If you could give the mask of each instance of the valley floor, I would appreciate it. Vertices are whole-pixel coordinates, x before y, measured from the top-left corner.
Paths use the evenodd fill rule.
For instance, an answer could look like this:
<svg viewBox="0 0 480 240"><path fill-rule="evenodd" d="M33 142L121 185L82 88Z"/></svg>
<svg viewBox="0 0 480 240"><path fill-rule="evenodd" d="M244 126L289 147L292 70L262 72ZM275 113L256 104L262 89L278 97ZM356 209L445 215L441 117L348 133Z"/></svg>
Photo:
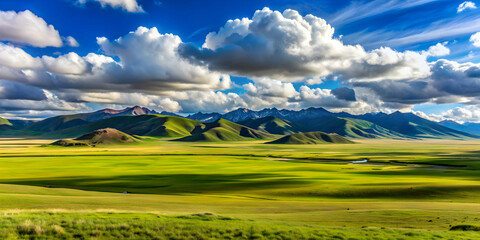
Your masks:
<svg viewBox="0 0 480 240"><path fill-rule="evenodd" d="M0 238L37 238L156 239L351 239L480 239L480 231L449 231L454 226L465 225L480 226L480 142L440 140L406 141L394 140L365 140L352 144L294 145L269 145L260 141L209 143L190 143L151 138L140 144L88 147L66 147L40 146L52 141L37 139L0 139Z"/></svg>

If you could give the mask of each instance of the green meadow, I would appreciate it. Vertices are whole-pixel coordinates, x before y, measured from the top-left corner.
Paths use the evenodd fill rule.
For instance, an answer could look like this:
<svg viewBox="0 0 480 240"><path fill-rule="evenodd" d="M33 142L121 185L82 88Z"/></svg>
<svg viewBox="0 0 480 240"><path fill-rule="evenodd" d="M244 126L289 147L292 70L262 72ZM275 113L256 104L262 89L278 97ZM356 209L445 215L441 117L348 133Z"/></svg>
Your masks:
<svg viewBox="0 0 480 240"><path fill-rule="evenodd" d="M264 143L268 140L256 141L200 143L173 141L169 139L144 138L141 143L87 147L44 146L53 140L2 138L0 142L0 239L40 239L45 238L74 239L262 239L480 239L480 141L430 140L355 140L355 144L280 145Z"/></svg>

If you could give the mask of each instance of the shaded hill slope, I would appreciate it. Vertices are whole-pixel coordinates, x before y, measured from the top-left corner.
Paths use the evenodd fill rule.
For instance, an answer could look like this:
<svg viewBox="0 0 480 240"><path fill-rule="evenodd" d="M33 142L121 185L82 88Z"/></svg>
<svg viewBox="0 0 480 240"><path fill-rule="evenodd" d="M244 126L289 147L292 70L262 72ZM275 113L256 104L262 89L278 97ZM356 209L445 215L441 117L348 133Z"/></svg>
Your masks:
<svg viewBox="0 0 480 240"><path fill-rule="evenodd" d="M193 120L180 117L150 114L149 115L129 116L123 116L110 118L96 122L77 127L62 130L51 133L53 135L72 137L81 135L98 129L107 128L113 128L131 135L163 137L177 137L188 136L195 128L204 124L203 122Z"/></svg>
<svg viewBox="0 0 480 240"><path fill-rule="evenodd" d="M15 129L23 129L39 121L29 120L7 120L13 125L11 126Z"/></svg>
<svg viewBox="0 0 480 240"><path fill-rule="evenodd" d="M270 144L314 144L337 143L343 143L341 144L353 143L353 142L337 134L333 133L334 134L329 134L322 132L315 132L297 133L288 135L276 140L267 143Z"/></svg>
<svg viewBox="0 0 480 240"><path fill-rule="evenodd" d="M181 137L180 141L234 141L254 139L261 139L270 138L274 137L270 134L252 129L226 120L222 119L209 123L179 117L149 114L151 115L127 116L115 117L77 127L61 130L49 134L64 137L73 137L88 133L97 129L110 128L114 128L131 135L162 137Z"/></svg>
<svg viewBox="0 0 480 240"><path fill-rule="evenodd" d="M27 127L25 130L29 131L42 132L51 132L63 129L84 125L89 123L89 122L82 119L77 118L76 115L60 115L62 116L58 116L50 118L34 123Z"/></svg>
<svg viewBox="0 0 480 240"><path fill-rule="evenodd" d="M205 122L213 122L221 118L223 116L219 113L207 113L197 112L199 113L192 114L187 116L186 118L197 120Z"/></svg>
<svg viewBox="0 0 480 240"><path fill-rule="evenodd" d="M26 130L40 132L49 132L56 131L73 127L80 126L114 117L125 116L136 116L150 114L161 114L153 110L147 108L138 106L134 106L120 110L108 109L104 109L93 112L87 113L82 113L70 115L62 115L50 118L45 119L41 121L34 123L27 127ZM172 113L166 112L162 112L163 115L178 116L178 115Z"/></svg>

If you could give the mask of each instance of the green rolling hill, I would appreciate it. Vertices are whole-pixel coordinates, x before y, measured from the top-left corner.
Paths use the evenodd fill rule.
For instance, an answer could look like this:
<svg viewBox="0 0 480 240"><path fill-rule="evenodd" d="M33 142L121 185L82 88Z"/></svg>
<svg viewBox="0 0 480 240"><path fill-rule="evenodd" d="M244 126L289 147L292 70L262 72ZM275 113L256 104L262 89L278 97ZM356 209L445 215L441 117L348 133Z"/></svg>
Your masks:
<svg viewBox="0 0 480 240"><path fill-rule="evenodd" d="M345 144L349 143L353 143L353 142L337 134L333 133L334 134L329 134L322 132L311 132L299 133L291 134L267 143L270 144L317 144L334 143Z"/></svg>
<svg viewBox="0 0 480 240"><path fill-rule="evenodd" d="M282 135L296 133L300 132L300 126L292 122L277 117L271 116L255 119L250 119L243 121L237 123L249 127L253 129L262 131L273 134L277 134Z"/></svg>
<svg viewBox="0 0 480 240"><path fill-rule="evenodd" d="M18 132L18 134L42 136L53 138L73 138L98 129L109 128L114 128L132 135L162 137L185 137L182 141L228 141L271 138L273 134L282 135L303 132L319 131L329 133L336 133L344 137L359 138L402 138L406 136L364 120L329 116L301 120L294 122L271 116L257 119L252 119L244 121L239 124L222 119L212 122L203 122L181 117L151 114L132 115L112 117L92 123L79 119L74 115L62 115L37 122Z"/></svg>
<svg viewBox="0 0 480 240"><path fill-rule="evenodd" d="M193 132L191 136L187 136L183 138L178 139L178 141L205 141L209 142L226 141L238 141L256 139L265 139L272 138L273 135L263 132L238 124L229 121L224 119L220 119L214 122L208 123L196 128Z"/></svg>
<svg viewBox="0 0 480 240"><path fill-rule="evenodd" d="M27 131L46 132L51 132L74 127L79 126L85 125L90 123L99 121L114 117L125 116L133 116L151 114L160 114L153 110L143 107L137 106L127 108L120 110L108 109L104 109L93 112L73 114L71 115L62 115L49 118L43 120L32 124L26 128ZM175 116L175 114L167 112L162 112L163 115Z"/></svg>
<svg viewBox="0 0 480 240"><path fill-rule="evenodd" d="M44 134L43 132L38 132L22 129L32 121L25 120L9 120L4 118L0 118L0 136L7 137L27 137L38 136Z"/></svg>
<svg viewBox="0 0 480 240"><path fill-rule="evenodd" d="M293 122L276 117L269 116L262 118L245 120L237 123L254 129L264 131L273 134L278 134L283 135L296 133L317 131L329 133L336 133L344 137L359 138L403 138L407 136L387 129L367 121L359 119L337 117L335 116L322 116L314 118L306 118Z"/></svg>
<svg viewBox="0 0 480 240"><path fill-rule="evenodd" d="M331 116L323 116L323 117L312 119L307 119L296 122L300 127L300 131L304 132L319 131L327 133L336 133L340 135L345 137L358 138L403 138L407 137L404 135L364 120L348 118L343 118Z"/></svg>
<svg viewBox="0 0 480 240"><path fill-rule="evenodd" d="M12 124L9 122L10 121L4 118L1 118L0 116L0 125L7 125L11 126Z"/></svg>
<svg viewBox="0 0 480 240"><path fill-rule="evenodd" d="M98 129L107 128L113 128L131 135L163 137L177 137L188 136L195 128L204 124L203 122L188 119L180 117L150 114L149 114L148 115L128 116L124 116L114 117L80 126L66 129L50 133L52 135L71 137L75 137Z"/></svg>
<svg viewBox="0 0 480 240"><path fill-rule="evenodd" d="M112 128L107 128L96 130L74 139L66 139L58 140L50 145L65 146L91 146L113 144L133 143L141 141L136 138L130 135Z"/></svg>
<svg viewBox="0 0 480 240"><path fill-rule="evenodd" d="M110 127L134 135L161 137L186 137L184 141L225 141L242 140L256 138L260 139L269 137L261 134L268 134L283 135L304 132L320 131L327 133L336 133L342 136L352 138L392 138L397 139L412 138L416 139L423 138L458 139L480 138L476 135L449 128L410 113L404 113L396 112L391 114L379 113L373 113L361 115L353 115L346 113L333 113L321 108L317 109L313 108L297 111L288 110L266 109L259 111L253 111L246 109L239 109L223 115L217 113L205 114L196 114L201 118L209 116L208 122L200 121L182 117L171 113L159 114L146 108L136 106L119 110L105 109L89 113L82 113L70 115L64 115L48 118L38 122L30 121L0 119L0 136L13 136L55 138L70 138L79 136L97 129ZM210 117L227 117L232 120L238 119L237 126L232 126L233 122L226 123L226 119L213 121Z"/></svg>
<svg viewBox="0 0 480 240"><path fill-rule="evenodd" d="M98 129L113 128L131 135L161 137L180 138L179 141L236 141L254 139L261 139L270 138L274 137L270 134L252 129L223 119L208 123L180 117L150 114L146 115L130 116L122 116L110 118L96 122L76 127L70 128L48 133L48 135L64 138L70 138L79 136Z"/></svg>
<svg viewBox="0 0 480 240"><path fill-rule="evenodd" d="M11 129L12 127L12 123L8 120L4 118L1 118L0 116L0 129Z"/></svg>

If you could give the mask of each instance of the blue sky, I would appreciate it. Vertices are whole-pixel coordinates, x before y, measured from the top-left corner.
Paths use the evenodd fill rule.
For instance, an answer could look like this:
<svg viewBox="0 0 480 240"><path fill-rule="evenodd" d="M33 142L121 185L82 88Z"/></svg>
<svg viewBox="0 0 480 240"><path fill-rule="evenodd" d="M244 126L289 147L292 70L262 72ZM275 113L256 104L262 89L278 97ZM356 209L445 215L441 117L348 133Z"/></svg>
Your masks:
<svg viewBox="0 0 480 240"><path fill-rule="evenodd" d="M430 40L397 44L387 44L389 40L410 32L419 33L431 26L436 22L473 19L478 19L478 10L469 10L457 15L457 6L465 1L439 0L412 7L401 9L395 9L352 21L348 19L334 20L356 2L361 5L372 1L330 1L326 0L308 1L227 1L176 1L138 0L145 13L130 13L117 8L107 7L101 7L97 2L88 2L84 5L80 5L73 0L48 0L42 1L26 0L0 1L0 9L5 10L23 11L28 9L44 19L65 35L73 35L81 45L79 49L65 48L27 48L32 55L53 54L57 52L66 52L74 50L81 55L98 50L95 38L99 36L103 36L114 39L140 26L151 27L157 27L161 33L172 33L180 36L183 41L190 42L201 45L205 39L207 33L218 30L227 20L246 17L251 17L254 11L266 7L275 10L282 11L289 8L297 10L301 15L312 14L323 18L333 26L337 36L343 35L344 42L350 44L361 44L369 50L383 46L391 46L398 50L425 50L434 43L446 41L456 41L455 46L451 46L452 51L455 55L447 58L462 58L471 51L476 52L480 50L469 44L470 32L462 34L435 38ZM371 37L364 39L358 39L350 36L365 36L373 32L382 32L381 38ZM477 53L472 62L478 62L479 58Z"/></svg>
<svg viewBox="0 0 480 240"><path fill-rule="evenodd" d="M480 30L480 12L475 1L430 0L310 1L289 0L273 1L193 1L125 0L17 0L0 2L0 12L18 17L19 21L10 23L7 17L0 20L17 26L20 33L24 28L21 13L27 10L57 31L63 44L45 44L21 35L11 37L12 27L0 24L0 38L3 48L16 52L23 51L34 64L26 66L0 61L8 71L18 73L19 77L0 72L0 109L0 116L12 118L39 118L53 115L95 110L106 107L118 108L136 104L156 109L185 113L200 111L228 111L238 107L260 108L273 107L297 109L311 106L355 113L375 111L419 111L436 120L448 118L460 121L477 121L477 97L480 92L480 80L476 74L480 61L480 50L472 36ZM274 21L287 19L286 9L295 10L304 22L309 14L326 21L334 30L333 36L305 45L299 50L284 39L271 38L271 29L260 24L255 31L254 13L266 8L262 21L273 21L274 31L284 31ZM249 34L227 32L230 36L222 36L221 32L228 20L249 18ZM163 51L167 46L158 46L167 33L172 34L170 39L179 38L173 47L174 61ZM345 87L356 94L356 101L346 100L330 90ZM263 48L250 52L249 45L253 49L259 47L293 47L279 55ZM115 68L121 80L104 80L104 74ZM147 34L154 34L159 42L146 46ZM305 34L303 26L295 25L289 34ZM215 43L208 46L206 38L211 31L216 34ZM107 57L115 61L97 62L90 54ZM69 44L66 40L70 35L79 44ZM142 50L146 54L152 53L152 59L141 58ZM35 77L25 75L26 69L35 72ZM274 19L277 10L285 19ZM28 31L41 37L46 33ZM312 30L310 39L315 29L312 25L305 28ZM117 43L118 38L131 40ZM18 54L8 59L21 59ZM102 74L93 72L101 68ZM136 6L134 11L126 6ZM40 95L34 99L32 92ZM73 66L81 69L72 71ZM175 70L175 63L180 64Z"/></svg>

